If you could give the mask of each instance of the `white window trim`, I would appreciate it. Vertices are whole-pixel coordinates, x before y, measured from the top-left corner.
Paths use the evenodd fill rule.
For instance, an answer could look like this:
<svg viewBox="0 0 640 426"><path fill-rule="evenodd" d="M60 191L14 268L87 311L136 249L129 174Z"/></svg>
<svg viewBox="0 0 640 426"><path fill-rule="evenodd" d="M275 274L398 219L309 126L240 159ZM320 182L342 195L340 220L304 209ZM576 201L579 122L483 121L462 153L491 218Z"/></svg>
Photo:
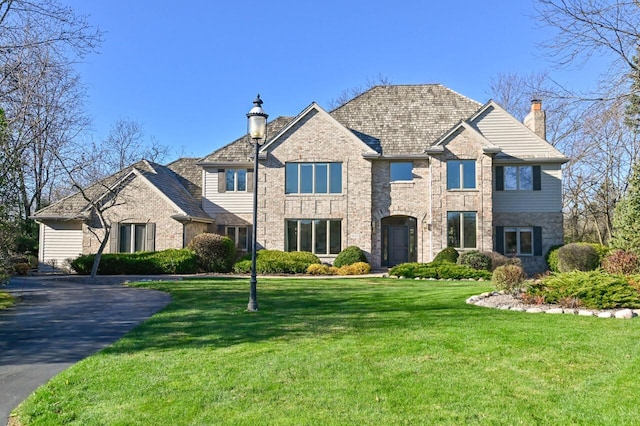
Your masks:
<svg viewBox="0 0 640 426"><path fill-rule="evenodd" d="M448 177L447 173L445 185L448 191L472 191L478 189L477 166L477 160L473 159L454 159L450 160L447 160L446 168L448 173L450 162L459 162L459 166L458 173L460 185L459 187L449 188ZM473 174L474 180L474 187L464 188L464 162L474 162L474 170Z"/></svg>
<svg viewBox="0 0 640 426"><path fill-rule="evenodd" d="M247 192L247 173L245 168L229 168L225 169L225 192L238 192L243 193ZM238 190L238 172L241 172L239 171L244 171L245 173L244 177L245 185L244 184L245 188L244 190ZM234 180L234 187L233 189L229 189L226 184L226 177L228 172L233 172Z"/></svg>

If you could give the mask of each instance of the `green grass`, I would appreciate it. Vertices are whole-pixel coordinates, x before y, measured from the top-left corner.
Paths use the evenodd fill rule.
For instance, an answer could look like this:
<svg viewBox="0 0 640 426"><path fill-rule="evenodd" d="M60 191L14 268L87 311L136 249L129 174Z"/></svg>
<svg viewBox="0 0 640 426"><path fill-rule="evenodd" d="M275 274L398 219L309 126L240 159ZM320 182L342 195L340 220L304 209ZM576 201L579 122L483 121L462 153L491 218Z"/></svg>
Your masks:
<svg viewBox="0 0 640 426"><path fill-rule="evenodd" d="M489 283L369 279L260 279L258 286L259 313L247 313L248 279L220 279L138 284L171 292L173 303L111 347L73 366L36 391L17 411L24 425L211 425L215 424L268 425L520 424L636 424L640 414L638 395L640 391L640 321L510 312L466 305L466 297L489 289Z"/></svg>
<svg viewBox="0 0 640 426"><path fill-rule="evenodd" d="M14 305L14 298L10 295L8 293L0 291L0 310L9 308L10 307Z"/></svg>

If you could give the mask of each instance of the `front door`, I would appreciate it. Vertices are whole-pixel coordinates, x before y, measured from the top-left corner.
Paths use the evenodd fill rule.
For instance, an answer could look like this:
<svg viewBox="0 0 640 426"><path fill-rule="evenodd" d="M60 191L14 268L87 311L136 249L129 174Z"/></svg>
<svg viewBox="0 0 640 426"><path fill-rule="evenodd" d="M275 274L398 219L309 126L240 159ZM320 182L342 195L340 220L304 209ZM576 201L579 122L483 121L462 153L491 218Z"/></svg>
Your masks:
<svg viewBox="0 0 640 426"><path fill-rule="evenodd" d="M409 249L408 245L409 237L409 228L406 226L388 226L388 233L389 237L388 244L388 263L390 266L408 262L409 256Z"/></svg>

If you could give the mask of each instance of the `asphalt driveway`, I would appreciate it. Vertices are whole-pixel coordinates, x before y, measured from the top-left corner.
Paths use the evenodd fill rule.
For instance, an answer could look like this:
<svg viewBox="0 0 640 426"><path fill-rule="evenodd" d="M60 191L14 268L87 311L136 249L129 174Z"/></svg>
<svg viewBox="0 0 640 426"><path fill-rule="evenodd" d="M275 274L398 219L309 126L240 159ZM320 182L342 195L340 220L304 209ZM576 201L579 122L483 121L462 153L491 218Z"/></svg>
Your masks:
<svg viewBox="0 0 640 426"><path fill-rule="evenodd" d="M127 279L136 280L144 277L98 277L99 282L88 284L86 278L74 276L64 277L37 277L15 278L3 289L18 298L18 302L12 309L0 311L0 424L5 425L13 408L53 376L85 357L116 341L133 328L169 303L171 296L158 291L125 287L121 284Z"/></svg>

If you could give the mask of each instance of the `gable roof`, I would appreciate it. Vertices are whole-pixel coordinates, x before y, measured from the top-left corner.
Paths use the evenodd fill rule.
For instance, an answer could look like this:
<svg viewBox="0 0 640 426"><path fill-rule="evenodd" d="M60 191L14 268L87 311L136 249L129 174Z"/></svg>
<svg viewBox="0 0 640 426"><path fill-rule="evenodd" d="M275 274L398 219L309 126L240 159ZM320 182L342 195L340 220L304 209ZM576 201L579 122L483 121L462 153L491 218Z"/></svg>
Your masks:
<svg viewBox="0 0 640 426"><path fill-rule="evenodd" d="M531 160L563 163L570 160L551 144L515 118L492 99L465 121L477 130L488 140L502 150L495 156L495 160Z"/></svg>
<svg viewBox="0 0 640 426"><path fill-rule="evenodd" d="M198 165L205 166L209 164L240 163L251 163L254 155L254 147L248 133L229 144L222 147L210 154L202 158L195 163ZM293 118L288 116L281 116L267 124L267 136L270 139L277 135Z"/></svg>
<svg viewBox="0 0 640 426"><path fill-rule="evenodd" d="M439 140L442 134L450 130L453 126L476 112L481 104L439 84L429 84L425 85L400 85L376 86L329 113L339 122L353 132L370 146L376 146L379 153L383 155L416 155L423 154L426 148Z"/></svg>
<svg viewBox="0 0 640 426"><path fill-rule="evenodd" d="M287 131L295 126L303 120L307 116L312 113L319 114L342 131L356 143L360 145L364 153L371 153L375 151L373 147L369 145L356 135L345 128L321 107L317 103L313 102L298 115L283 127L281 128L279 132L270 139L262 146L261 151L266 152L269 150L270 146L277 142Z"/></svg>
<svg viewBox="0 0 640 426"><path fill-rule="evenodd" d="M213 221L203 210L198 202L180 182L177 174L168 167L145 160L141 160L91 185L84 189L86 196L94 202L108 194L109 190L128 183L128 179L133 175L139 176L154 189L164 196L170 203L186 217L200 219L206 221ZM79 191L38 211L31 217L36 220L55 219L61 220L82 219L87 217L92 204L85 199Z"/></svg>

